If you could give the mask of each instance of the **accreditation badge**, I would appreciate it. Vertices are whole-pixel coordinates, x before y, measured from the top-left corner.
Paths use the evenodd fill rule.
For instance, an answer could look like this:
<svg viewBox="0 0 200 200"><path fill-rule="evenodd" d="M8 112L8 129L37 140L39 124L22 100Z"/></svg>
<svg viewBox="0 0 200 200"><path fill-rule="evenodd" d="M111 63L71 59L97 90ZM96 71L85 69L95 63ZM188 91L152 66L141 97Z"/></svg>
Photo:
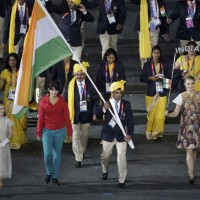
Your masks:
<svg viewBox="0 0 200 200"><path fill-rule="evenodd" d="M80 112L87 112L87 103L85 99L84 101L80 101Z"/></svg>
<svg viewBox="0 0 200 200"><path fill-rule="evenodd" d="M27 29L27 25L21 24L20 29L20 34L26 34Z"/></svg>
<svg viewBox="0 0 200 200"><path fill-rule="evenodd" d="M106 93L110 93L111 91L111 83L106 83Z"/></svg>
<svg viewBox="0 0 200 200"><path fill-rule="evenodd" d="M187 29L192 28L194 28L193 21L192 17L187 17L186 19L186 23Z"/></svg>
<svg viewBox="0 0 200 200"><path fill-rule="evenodd" d="M159 17L154 17L153 20L153 22L156 27L161 25L161 21L160 21Z"/></svg>
<svg viewBox="0 0 200 200"><path fill-rule="evenodd" d="M109 24L117 23L116 22L116 21L113 13L111 12L112 13L107 13L107 16Z"/></svg>
<svg viewBox="0 0 200 200"><path fill-rule="evenodd" d="M157 81L155 82L156 86L156 93L163 93L163 88L162 81Z"/></svg>
<svg viewBox="0 0 200 200"><path fill-rule="evenodd" d="M112 129L115 127L116 123L115 119L113 117L108 124Z"/></svg>
<svg viewBox="0 0 200 200"><path fill-rule="evenodd" d="M15 90L14 89L10 89L8 95L8 99L10 100L14 100L15 98Z"/></svg>

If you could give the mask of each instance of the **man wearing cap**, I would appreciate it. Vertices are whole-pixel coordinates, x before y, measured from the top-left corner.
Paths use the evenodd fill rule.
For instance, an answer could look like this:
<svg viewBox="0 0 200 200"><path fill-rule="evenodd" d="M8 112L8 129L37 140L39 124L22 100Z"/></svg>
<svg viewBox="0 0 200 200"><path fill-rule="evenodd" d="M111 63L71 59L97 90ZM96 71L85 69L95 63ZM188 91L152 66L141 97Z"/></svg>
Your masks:
<svg viewBox="0 0 200 200"><path fill-rule="evenodd" d="M116 145L117 151L117 160L119 177L118 179L120 188L126 188L125 182L127 171L127 164L126 155L127 143L131 138L134 132L134 124L132 111L130 102L126 101L122 97L124 90L124 85L125 81L122 80L117 82L113 82L111 85L111 97L109 102L105 103L102 107L98 109L97 118L101 118L105 114L105 120L103 125L102 132L103 147L101 156L102 174L102 180L107 180L110 156L111 156L114 145ZM120 128L108 109L109 107L116 116L118 114L120 120L125 130L127 130L126 136L124 136Z"/></svg>
<svg viewBox="0 0 200 200"><path fill-rule="evenodd" d="M127 14L125 6L125 1L123 0L108 0L102 1L104 0L98 0L99 16L97 26L97 32L99 35L102 48L102 59L104 55L104 54L108 48L112 48L116 50L117 52L118 35L122 32L124 23L125 23L126 18Z"/></svg>
<svg viewBox="0 0 200 200"><path fill-rule="evenodd" d="M83 155L86 149L88 139L88 135L90 124L92 121L96 120L96 111L100 100L98 95L90 81L86 79L86 75L80 64L75 64L74 67L74 78L70 81L68 89L68 95L67 100L70 114L70 118L72 125L73 131L72 148L75 155L75 167L79 168L82 167ZM86 71L88 66L90 65L86 62L82 62L82 65Z"/></svg>
<svg viewBox="0 0 200 200"><path fill-rule="evenodd" d="M59 27L66 40L69 42L72 47L73 51L73 59L76 60L81 60L81 56L83 47L82 43L81 26L82 22L84 21L89 22L93 22L94 20L94 18L90 12L88 12L83 4L81 4L81 0L67 0L69 11L67 12L62 16L62 20L60 22Z"/></svg>

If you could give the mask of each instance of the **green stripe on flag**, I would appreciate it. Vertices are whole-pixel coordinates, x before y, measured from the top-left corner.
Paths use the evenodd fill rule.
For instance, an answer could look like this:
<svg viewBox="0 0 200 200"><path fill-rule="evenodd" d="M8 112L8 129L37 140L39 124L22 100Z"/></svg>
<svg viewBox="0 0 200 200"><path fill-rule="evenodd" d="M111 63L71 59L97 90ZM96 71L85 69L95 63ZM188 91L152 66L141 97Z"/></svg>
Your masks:
<svg viewBox="0 0 200 200"><path fill-rule="evenodd" d="M55 64L61 60L62 60L67 57L69 57L73 54L72 53L67 45L60 36L59 36L49 40L49 41L38 48L36 49L35 54L35 62L33 66L33 77L35 77L39 75L39 74Z"/></svg>

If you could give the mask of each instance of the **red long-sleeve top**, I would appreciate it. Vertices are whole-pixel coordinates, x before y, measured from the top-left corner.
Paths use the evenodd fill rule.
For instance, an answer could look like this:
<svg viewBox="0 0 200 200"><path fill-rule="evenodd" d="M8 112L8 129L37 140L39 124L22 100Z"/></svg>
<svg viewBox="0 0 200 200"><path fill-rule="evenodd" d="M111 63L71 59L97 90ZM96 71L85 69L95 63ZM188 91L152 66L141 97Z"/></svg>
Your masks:
<svg viewBox="0 0 200 200"><path fill-rule="evenodd" d="M49 100L49 95L45 96L44 96L40 102L39 107L38 119L36 133L37 137L41 137L42 135L42 128L45 128L51 130L57 130L65 127L66 126L68 134L68 136L72 136L72 128L69 116L69 112L67 103L66 102L62 96L58 95L58 100L53 106Z"/></svg>

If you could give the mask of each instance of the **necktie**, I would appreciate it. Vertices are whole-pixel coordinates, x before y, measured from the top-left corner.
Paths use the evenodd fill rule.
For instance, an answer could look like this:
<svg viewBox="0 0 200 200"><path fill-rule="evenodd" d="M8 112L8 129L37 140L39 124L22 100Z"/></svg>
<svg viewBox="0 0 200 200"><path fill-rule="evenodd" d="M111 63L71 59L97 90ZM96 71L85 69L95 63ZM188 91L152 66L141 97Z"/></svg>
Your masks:
<svg viewBox="0 0 200 200"><path fill-rule="evenodd" d="M188 13L189 11L189 16L193 18L194 14L194 3L189 2L189 8Z"/></svg>
<svg viewBox="0 0 200 200"><path fill-rule="evenodd" d="M108 13L111 7L111 1L109 0L105 0L105 9L107 13Z"/></svg>
<svg viewBox="0 0 200 200"><path fill-rule="evenodd" d="M23 21L23 8L24 7L20 6L20 18L21 24Z"/></svg>
<svg viewBox="0 0 200 200"><path fill-rule="evenodd" d="M115 101L115 108L118 114L118 101Z"/></svg>
<svg viewBox="0 0 200 200"><path fill-rule="evenodd" d="M76 16L74 8L70 10L72 11L70 12L71 16L71 26L76 20Z"/></svg>
<svg viewBox="0 0 200 200"><path fill-rule="evenodd" d="M153 3L153 0L150 0L149 5L150 3L150 13L151 11L150 20L150 29L151 31L155 31L156 29L156 27L153 21L154 17Z"/></svg>
<svg viewBox="0 0 200 200"><path fill-rule="evenodd" d="M82 101L85 97L84 96L84 89L82 85L82 83L80 83L80 87L81 95L81 99Z"/></svg>

